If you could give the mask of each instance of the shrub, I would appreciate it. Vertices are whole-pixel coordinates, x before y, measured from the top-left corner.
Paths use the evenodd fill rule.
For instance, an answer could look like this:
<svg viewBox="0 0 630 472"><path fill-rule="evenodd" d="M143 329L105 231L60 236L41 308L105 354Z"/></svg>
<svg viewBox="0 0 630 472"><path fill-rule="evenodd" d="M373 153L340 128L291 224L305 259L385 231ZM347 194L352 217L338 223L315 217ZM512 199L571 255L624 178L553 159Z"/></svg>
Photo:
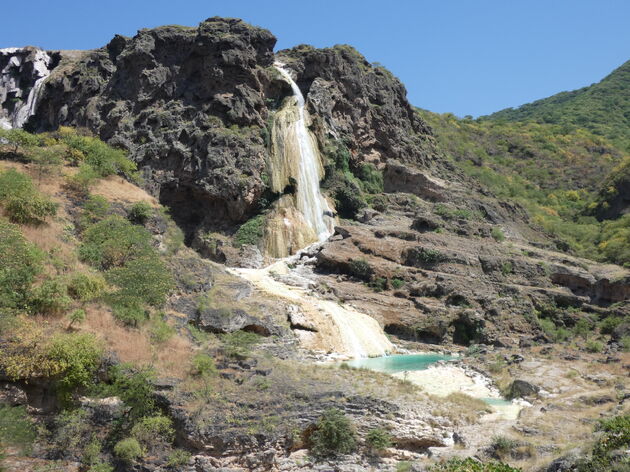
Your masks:
<svg viewBox="0 0 630 472"><path fill-rule="evenodd" d="M355 173L356 177L361 181L361 185L364 191L374 194L375 193L383 193L383 175L372 163L363 163Z"/></svg>
<svg viewBox="0 0 630 472"><path fill-rule="evenodd" d="M586 340L593 327L590 321L584 318L578 320L573 328L573 333L575 336L579 336Z"/></svg>
<svg viewBox="0 0 630 472"><path fill-rule="evenodd" d="M168 294L171 290L173 286L173 280L167 267L162 260L154 254L127 261L123 267L117 267L109 270L106 274L107 281L118 287L117 296L125 299L134 298L139 299L148 304L154 306L160 306L164 304Z"/></svg>
<svg viewBox="0 0 630 472"><path fill-rule="evenodd" d="M507 276L513 272L513 266L511 262L509 261L502 263L501 268L501 273L505 276Z"/></svg>
<svg viewBox="0 0 630 472"><path fill-rule="evenodd" d="M24 130L19 128L14 128L9 130L0 129L0 138L6 139L8 143L14 147L13 152L17 152L20 147L25 148L38 146L41 142L39 137Z"/></svg>
<svg viewBox="0 0 630 472"><path fill-rule="evenodd" d="M112 215L88 227L83 236L83 241L79 249L79 255L82 260L100 269L106 269L123 266L126 262L142 256L153 256L150 233L144 228L132 224L118 215Z"/></svg>
<svg viewBox="0 0 630 472"><path fill-rule="evenodd" d="M101 275L85 273L74 273L68 282L67 287L68 294L74 299L83 302L88 302L98 298L103 294L107 286L105 280Z"/></svg>
<svg viewBox="0 0 630 472"><path fill-rule="evenodd" d="M35 246L27 241L23 236L18 227L0 218L0 308L11 309L24 307L28 299L30 288L35 278L42 270L43 253Z"/></svg>
<svg viewBox="0 0 630 472"><path fill-rule="evenodd" d="M61 412L55 417L54 442L58 449L64 450L68 453L73 453L77 451L79 447L83 445L90 432L89 413L87 409L81 408L75 409L68 409ZM84 449L84 457L86 448L89 454L93 454L94 447L88 444Z"/></svg>
<svg viewBox="0 0 630 472"><path fill-rule="evenodd" d="M136 298L126 297L128 298L117 297L113 295L106 298L111 307L114 317L125 324L131 326L137 326L143 323L147 318L148 314L142 301Z"/></svg>
<svg viewBox="0 0 630 472"><path fill-rule="evenodd" d="M83 230L96 223L104 219L108 216L111 209L111 204L104 197L97 195L90 195L82 205L82 211L79 220L79 225L82 231Z"/></svg>
<svg viewBox="0 0 630 472"><path fill-rule="evenodd" d="M65 130L61 135L62 141L72 149L80 151L85 157L84 162L92 167L100 177L105 177L114 174L123 174L131 178L135 178L137 167L135 163L129 160L123 150L113 148L97 138L86 136L82 136L71 130Z"/></svg>
<svg viewBox="0 0 630 472"><path fill-rule="evenodd" d="M94 374L100 363L104 349L94 335L87 333L73 333L69 334L54 334L46 354L61 376L59 383L62 394L68 394L78 388L90 386Z"/></svg>
<svg viewBox="0 0 630 472"><path fill-rule="evenodd" d="M355 276L363 280L369 280L373 274L373 270L369 264L366 260L361 258L362 259L355 259L350 261L349 266L350 273Z"/></svg>
<svg viewBox="0 0 630 472"><path fill-rule="evenodd" d="M90 165L83 162L79 167L78 171L73 175L66 177L66 185L67 189L81 195L87 195L100 176L99 172Z"/></svg>
<svg viewBox="0 0 630 472"><path fill-rule="evenodd" d="M327 409L317 422L316 429L311 436L312 446L313 453L317 456L328 456L338 454L347 454L353 452L356 448L356 434L353 425L345 414L338 409L334 408Z"/></svg>
<svg viewBox="0 0 630 472"><path fill-rule="evenodd" d="M510 455L515 448L518 447L518 443L512 439L504 436L494 436L490 446L493 450L498 456L500 459L504 456Z"/></svg>
<svg viewBox="0 0 630 472"><path fill-rule="evenodd" d="M25 407L21 406L14 407L6 405L0 405L0 445L8 445L19 448L24 453L28 453L37 437L36 430L27 413Z"/></svg>
<svg viewBox="0 0 630 472"><path fill-rule="evenodd" d="M131 463L143 456L143 451L138 441L134 438L127 438L118 442L114 447L114 454L121 460L127 463Z"/></svg>
<svg viewBox="0 0 630 472"><path fill-rule="evenodd" d="M577 465L577 471L582 472L626 471L628 463L627 454L620 454L619 451L626 451L630 446L630 415L625 414L600 421L596 428L600 434L595 444L590 458Z"/></svg>
<svg viewBox="0 0 630 472"><path fill-rule="evenodd" d="M179 467L186 465L190 461L191 455L190 453L184 450L180 449L174 449L169 455L167 459L167 465L174 468Z"/></svg>
<svg viewBox="0 0 630 472"><path fill-rule="evenodd" d="M4 204L5 210L10 220L16 223L25 224L40 224L44 222L47 217L56 215L57 205L37 191L29 177L13 169L5 171L0 171L0 203Z"/></svg>
<svg viewBox="0 0 630 472"><path fill-rule="evenodd" d="M150 329L150 335L152 340L157 343L163 343L169 340L175 333L175 329L171 326L163 319L155 319L152 323Z"/></svg>
<svg viewBox="0 0 630 472"><path fill-rule="evenodd" d="M347 218L354 219L362 208L366 207L367 203L364 198L359 188L352 182L344 182L344 184L339 186L334 192L333 195L335 203L335 207L339 215L343 218Z"/></svg>
<svg viewBox="0 0 630 472"><path fill-rule="evenodd" d="M391 436L388 431L382 428L376 428L368 431L366 438L366 443L369 449L373 451L381 451L391 446Z"/></svg>
<svg viewBox="0 0 630 472"><path fill-rule="evenodd" d="M491 231L491 235L497 242L501 242L505 240L505 236L503 232L500 228L496 227L493 227Z"/></svg>
<svg viewBox="0 0 630 472"><path fill-rule="evenodd" d="M152 207L149 203L144 201L140 201L133 204L130 209L128 213L128 217L132 222L140 224L145 224L152 215L153 211Z"/></svg>
<svg viewBox="0 0 630 472"><path fill-rule="evenodd" d="M595 353L599 353L603 351L604 346L601 342L593 340L589 340L588 342L587 340L585 347L588 352Z"/></svg>
<svg viewBox="0 0 630 472"><path fill-rule="evenodd" d="M453 458L442 464L437 464L429 468L429 472L521 472L521 469L514 468L506 464L499 462L490 462L484 463L472 458L460 459L462 458Z"/></svg>
<svg viewBox="0 0 630 472"><path fill-rule="evenodd" d="M98 461L90 466L87 470L87 472L112 472L114 471L114 467L109 464L105 462Z"/></svg>
<svg viewBox="0 0 630 472"><path fill-rule="evenodd" d="M85 310L81 309L77 309L72 312L68 317L69 322L68 329L70 329L73 325L82 323L86 318L86 314Z"/></svg>
<svg viewBox="0 0 630 472"><path fill-rule="evenodd" d="M71 303L71 300L67 293L67 287L58 279L50 279L45 281L39 286L33 289L29 304L31 312L46 315L52 315L59 314L67 310Z"/></svg>
<svg viewBox="0 0 630 472"><path fill-rule="evenodd" d="M368 285L376 292L381 292L387 290L388 286L388 282L386 278L378 277L371 281Z"/></svg>
<svg viewBox="0 0 630 472"><path fill-rule="evenodd" d="M239 227L234 236L234 244L236 247L240 247L244 245L256 245L262 240L265 223L265 215L258 215L248 220Z"/></svg>
<svg viewBox="0 0 630 472"><path fill-rule="evenodd" d="M441 262L447 261L448 257L435 249L420 247L413 247L406 250L404 255L406 264L416 266L433 266Z"/></svg>
<svg viewBox="0 0 630 472"><path fill-rule="evenodd" d="M620 341L620 343L621 347L624 352L630 352L630 336L623 336Z"/></svg>
<svg viewBox="0 0 630 472"><path fill-rule="evenodd" d="M394 289L398 289L402 288L405 284L405 281L401 279L395 278L394 277L391 281L391 284Z"/></svg>
<svg viewBox="0 0 630 472"><path fill-rule="evenodd" d="M612 334L615 329L623 322L623 318L614 316L609 316L600 322L599 325L600 332L603 334Z"/></svg>
<svg viewBox="0 0 630 472"><path fill-rule="evenodd" d="M104 394L108 396L118 396L129 408L129 415L131 419L136 419L151 415L156 410L152 383L156 376L155 371L151 368L134 369L127 365L121 365L110 368L110 374L112 381L112 385L105 388Z"/></svg>
<svg viewBox="0 0 630 472"><path fill-rule="evenodd" d="M193 370L196 375L205 376L215 375L217 371L215 363L213 358L208 355L203 353L199 353L194 356L192 362Z"/></svg>
<svg viewBox="0 0 630 472"><path fill-rule="evenodd" d="M541 328L546 335L550 337L552 341L557 342L562 342L567 340L570 336L570 332L566 329L561 327L557 327L552 320L548 319L542 319L538 321Z"/></svg>
<svg viewBox="0 0 630 472"><path fill-rule="evenodd" d="M222 336L223 345L223 349L226 355L230 357L236 357L236 358L249 356L252 347L260 342L260 336L254 333L239 330L232 333L229 333Z"/></svg>
<svg viewBox="0 0 630 472"><path fill-rule="evenodd" d="M135 424L131 430L131 435L141 444L146 447L149 447L153 442L168 443L173 442L176 433L172 427L172 422L170 418L161 415L157 415L143 418Z"/></svg>

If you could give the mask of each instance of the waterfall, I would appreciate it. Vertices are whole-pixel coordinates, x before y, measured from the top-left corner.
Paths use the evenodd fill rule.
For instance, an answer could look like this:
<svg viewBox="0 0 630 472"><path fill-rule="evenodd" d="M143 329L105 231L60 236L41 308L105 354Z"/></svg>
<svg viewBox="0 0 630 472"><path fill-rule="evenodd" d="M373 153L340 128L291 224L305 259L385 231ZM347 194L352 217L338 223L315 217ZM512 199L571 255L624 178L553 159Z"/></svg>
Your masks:
<svg viewBox="0 0 630 472"><path fill-rule="evenodd" d="M31 116L35 114L45 80L50 74L51 57L44 51L39 49L30 49L8 48L0 50L0 55L9 56L9 60L1 71L0 80L0 125L4 128L21 128ZM16 100L11 112L6 111L6 103L9 99ZM29 90L26 100L23 99L25 90ZM32 71L25 67L27 63L31 63Z"/></svg>
<svg viewBox="0 0 630 472"><path fill-rule="evenodd" d="M284 79L289 83L293 92L293 101L286 104L278 114L274 126L274 159L272 163L272 185L275 191L281 192L292 178L295 182L295 207L314 236L310 242L324 241L332 234L334 226L333 211L320 191L320 182L323 172L316 143L308 128L308 114L305 108L305 98L297 85L282 63L276 62L275 66ZM300 233L300 222L288 220L284 214L282 220L289 232ZM306 239L303 234L298 238L289 238L302 240ZM302 248L294 246L294 251Z"/></svg>

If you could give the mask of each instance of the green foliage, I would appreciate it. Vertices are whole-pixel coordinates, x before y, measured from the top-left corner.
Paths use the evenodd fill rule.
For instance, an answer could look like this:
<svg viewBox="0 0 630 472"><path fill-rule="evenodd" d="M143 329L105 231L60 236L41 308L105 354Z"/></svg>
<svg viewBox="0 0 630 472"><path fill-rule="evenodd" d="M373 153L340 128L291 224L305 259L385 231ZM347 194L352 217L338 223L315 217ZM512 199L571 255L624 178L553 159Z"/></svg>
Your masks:
<svg viewBox="0 0 630 472"><path fill-rule="evenodd" d="M174 449L169 455L167 459L167 466L174 468L179 468L189 463L191 457L192 457L190 453L184 450L180 449Z"/></svg>
<svg viewBox="0 0 630 472"><path fill-rule="evenodd" d="M27 132L19 128L15 128L7 130L0 128L0 138L6 139L8 142L8 144L14 146L13 152L17 152L20 147L25 148L34 147L40 145L41 142L38 136Z"/></svg>
<svg viewBox="0 0 630 472"><path fill-rule="evenodd" d="M392 442L391 436L388 431L382 428L375 428L370 430L369 430L366 436L366 444L371 451L381 451L391 446Z"/></svg>
<svg viewBox="0 0 630 472"><path fill-rule="evenodd" d="M602 334L612 334L615 329L623 322L623 318L616 316L608 316L599 323L599 329Z"/></svg>
<svg viewBox="0 0 630 472"><path fill-rule="evenodd" d="M88 302L97 299L105 292L107 285L104 278L100 275L94 274L77 272L77 273L72 274L67 284L67 293L74 299L83 302Z"/></svg>
<svg viewBox="0 0 630 472"><path fill-rule="evenodd" d="M484 463L472 458L461 459L459 458L453 458L444 463L435 465L429 468L429 472L521 472L521 470L499 462L490 462Z"/></svg>
<svg viewBox="0 0 630 472"><path fill-rule="evenodd" d="M585 345L586 350L589 352L594 353L598 353L602 352L604 347L603 343L600 342L595 340L588 340Z"/></svg>
<svg viewBox="0 0 630 472"><path fill-rule="evenodd" d="M429 248L420 247L418 248L412 248L410 252L412 252L411 257L416 261L424 265L431 266L447 260L447 257L438 250Z"/></svg>
<svg viewBox="0 0 630 472"><path fill-rule="evenodd" d="M245 245L258 245L263 236L265 224L265 215L260 214L250 219L241 225L236 232L234 236L234 245L238 247Z"/></svg>
<svg viewBox="0 0 630 472"><path fill-rule="evenodd" d="M467 220L471 218L476 215L470 210L463 208L453 208L443 204L436 204L433 210L435 214L439 215L446 219L462 219Z"/></svg>
<svg viewBox="0 0 630 472"><path fill-rule="evenodd" d="M41 272L43 256L40 250L26 240L23 236L18 227L0 218L0 309L15 309L25 307L29 298L30 288L36 276Z"/></svg>
<svg viewBox="0 0 630 472"><path fill-rule="evenodd" d="M388 286L388 281L386 278L378 277L371 280L368 284L368 286L374 290L376 292L381 292L387 290Z"/></svg>
<svg viewBox="0 0 630 472"><path fill-rule="evenodd" d="M518 446L518 442L512 439L505 436L494 436L491 443L491 447L498 456L501 457L509 455Z"/></svg>
<svg viewBox="0 0 630 472"><path fill-rule="evenodd" d="M114 295L110 295L107 299L112 309L115 318L125 324L131 326L138 326L144 322L148 317L148 313L144 305L140 299L136 298L130 298L118 297Z"/></svg>
<svg viewBox="0 0 630 472"><path fill-rule="evenodd" d="M627 470L630 466L630 459L626 452L630 446L630 415L623 415L601 420L596 429L600 432L597 440L593 448L591 458L579 464L577 470L580 472L604 472L616 470L622 471Z"/></svg>
<svg viewBox="0 0 630 472"><path fill-rule="evenodd" d="M69 314L68 317L69 323L68 328L69 328L76 324L79 324L85 321L86 317L86 312L82 309L78 309Z"/></svg>
<svg viewBox="0 0 630 472"><path fill-rule="evenodd" d="M105 462L104 462L99 461L95 463L90 465L90 466L87 470L87 472L112 472L114 471L114 467L109 464Z"/></svg>
<svg viewBox="0 0 630 472"><path fill-rule="evenodd" d="M79 218L79 226L81 230L84 230L90 226L104 219L108 216L111 209L111 204L104 197L97 195L89 195L82 205L82 211Z"/></svg>
<svg viewBox="0 0 630 472"><path fill-rule="evenodd" d="M59 449L67 451L75 451L84 444L85 438L90 434L89 414L88 410L82 408L64 410L55 417L54 442ZM88 449L88 456L93 453L94 446L88 447L84 448L84 457L86 448Z"/></svg>
<svg viewBox="0 0 630 472"><path fill-rule="evenodd" d="M630 133L628 133L628 118L630 114L630 62L629 60L598 83L570 92L564 92L527 104L515 109L511 108L500 111L483 118L487 120L504 121L533 121L539 123L550 123L562 125L569 129L581 127L590 130L593 134L606 137L618 145L627 152L630 152Z"/></svg>
<svg viewBox="0 0 630 472"><path fill-rule="evenodd" d="M493 227L491 231L491 235L497 242L501 242L505 240L505 236L502 230L498 227Z"/></svg>
<svg viewBox="0 0 630 472"><path fill-rule="evenodd" d="M311 436L312 448L312 452L317 456L323 457L338 454L347 454L353 452L356 448L356 432L350 420L341 410L334 408L330 408L324 412L317 422L316 429Z"/></svg>
<svg viewBox="0 0 630 472"><path fill-rule="evenodd" d="M97 268L105 270L114 267L119 267L131 260L144 256L153 256L151 244L151 235L145 228L134 225L125 219L117 215L112 215L88 227L83 234L83 241L79 249L79 255L81 259Z"/></svg>
<svg viewBox="0 0 630 472"><path fill-rule="evenodd" d="M169 340L175 333L175 329L167 323L164 319L159 318L152 321L150 328L150 335L153 342L159 343L163 343Z"/></svg>
<svg viewBox="0 0 630 472"><path fill-rule="evenodd" d="M0 171L0 202L4 207L7 215L12 222L23 224L31 224L35 225L44 223L47 217L56 215L57 205L39 192L34 186L30 177L13 169L4 171Z"/></svg>
<svg viewBox="0 0 630 472"><path fill-rule="evenodd" d="M391 281L391 284L394 289L398 289L402 288L405 284L405 281L401 279L395 278L394 277Z"/></svg>
<svg viewBox="0 0 630 472"><path fill-rule="evenodd" d="M140 224L145 224L153 214L153 208L149 203L144 201L140 201L133 204L130 209L128 213L128 217L132 222Z"/></svg>
<svg viewBox="0 0 630 472"><path fill-rule="evenodd" d="M98 171L88 164L82 163L76 173L67 177L66 180L66 187L71 191L75 192L80 195L87 195L90 190L99 179L101 177Z"/></svg>
<svg viewBox="0 0 630 472"><path fill-rule="evenodd" d="M253 347L260 342L261 337L254 333L241 330L226 334L221 337L223 344L223 349L226 355L230 357L241 358L249 356Z"/></svg>
<svg viewBox="0 0 630 472"><path fill-rule="evenodd" d="M155 255L147 255L139 258L127 261L123 267L116 267L109 270L106 274L106 278L108 282L118 287L116 297L124 299L136 299L153 306L160 306L164 304L167 296L173 286L173 280L169 271L164 262Z"/></svg>
<svg viewBox="0 0 630 472"><path fill-rule="evenodd" d="M67 293L66 285L60 280L56 278L44 281L41 285L33 289L29 302L29 312L47 315L54 315L59 314L67 310L71 304L71 300Z"/></svg>
<svg viewBox="0 0 630 472"><path fill-rule="evenodd" d="M630 352L630 336L623 336L620 341L620 345L621 347L624 352Z"/></svg>
<svg viewBox="0 0 630 472"><path fill-rule="evenodd" d="M144 455L142 448L138 441L134 438L127 438L118 442L114 447L114 454L121 460L127 463L131 463L140 458Z"/></svg>
<svg viewBox="0 0 630 472"><path fill-rule="evenodd" d="M362 163L355 174L358 179L360 180L362 189L366 192L371 194L383 192L383 175L381 171L377 170L375 166L370 163Z"/></svg>
<svg viewBox="0 0 630 472"><path fill-rule="evenodd" d="M93 376L101 361L104 348L94 335L87 333L58 333L53 336L47 353L49 358L55 365L60 374L59 386L62 394L68 394L78 388L85 388L91 386Z"/></svg>
<svg viewBox="0 0 630 472"><path fill-rule="evenodd" d="M196 375L205 376L211 376L217 374L217 369L213 358L206 354L202 353L198 353L193 357L192 362L193 370Z"/></svg>
<svg viewBox="0 0 630 472"><path fill-rule="evenodd" d="M156 407L153 392L153 387L152 383L156 376L155 371L151 368L133 368L127 365L120 365L111 368L110 373L112 380L112 385L104 387L103 395L108 396L117 396L126 404L129 409L129 417L133 420L154 414Z"/></svg>
<svg viewBox="0 0 630 472"><path fill-rule="evenodd" d="M352 275L366 281L370 279L373 273L373 270L369 264L365 259L361 258L359 259L354 259L349 262L349 270Z"/></svg>
<svg viewBox="0 0 630 472"><path fill-rule="evenodd" d="M88 136L83 136L78 134L72 130L67 128L61 131L61 141L71 149L77 150L84 156L83 161L92 167L100 177L104 177L115 174L122 174L128 177L135 177L137 168L136 164L128 159L125 152L122 150L113 148L97 138Z"/></svg>
<svg viewBox="0 0 630 472"><path fill-rule="evenodd" d="M160 415L154 415L156 416L145 417L141 419L132 427L131 432L132 437L136 439L142 446L149 447L154 442L169 443L173 441L176 433L172 427L172 422L170 418Z"/></svg>
<svg viewBox="0 0 630 472"><path fill-rule="evenodd" d="M573 328L573 332L575 336L579 336L586 340L593 328L592 323L587 319L583 318L578 320Z"/></svg>
<svg viewBox="0 0 630 472"><path fill-rule="evenodd" d="M26 411L26 408L22 406L14 407L6 405L0 405L0 451L3 446L11 446L19 448L24 453L28 453L37 437L36 430Z"/></svg>
<svg viewBox="0 0 630 472"><path fill-rule="evenodd" d="M568 340L571 334L570 331L562 327L556 326L552 320L548 319L540 319L538 322L541 328L546 335L554 342L562 342Z"/></svg>
<svg viewBox="0 0 630 472"><path fill-rule="evenodd" d="M504 276L507 276L513 272L513 266L511 262L509 261L505 261L507 262L502 263L501 267L501 271Z"/></svg>

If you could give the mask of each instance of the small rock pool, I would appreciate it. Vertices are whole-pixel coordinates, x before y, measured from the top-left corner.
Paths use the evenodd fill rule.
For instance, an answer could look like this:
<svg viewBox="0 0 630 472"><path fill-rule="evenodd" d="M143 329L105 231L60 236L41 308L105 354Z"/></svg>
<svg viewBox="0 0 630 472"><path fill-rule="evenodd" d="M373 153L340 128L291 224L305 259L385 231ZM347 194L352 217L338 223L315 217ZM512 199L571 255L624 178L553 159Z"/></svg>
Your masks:
<svg viewBox="0 0 630 472"><path fill-rule="evenodd" d="M367 358L360 358L345 362L348 366L356 368L363 368L380 372L392 374L408 371L416 371L425 369L439 361L447 361L457 359L457 357L437 354L403 354L399 355L395 355Z"/></svg>

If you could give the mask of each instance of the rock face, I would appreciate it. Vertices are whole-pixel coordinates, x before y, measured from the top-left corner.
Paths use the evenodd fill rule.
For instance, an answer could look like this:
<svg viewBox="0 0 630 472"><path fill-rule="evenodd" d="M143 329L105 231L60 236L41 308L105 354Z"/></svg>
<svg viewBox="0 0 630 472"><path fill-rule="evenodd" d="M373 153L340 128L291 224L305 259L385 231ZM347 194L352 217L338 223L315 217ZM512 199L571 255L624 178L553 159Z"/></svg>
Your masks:
<svg viewBox="0 0 630 472"><path fill-rule="evenodd" d="M173 215L186 232L189 243L210 231L230 231L237 225L260 211L263 206L279 196L269 188L270 136L275 113L292 93L290 86L273 66L275 38L270 32L235 19L210 18L196 27L167 26L141 30L133 38L117 36L103 48L79 53L62 52L52 56L40 50L27 48L0 55L0 67L12 69L0 89L5 120L11 119L13 97L24 103L35 83L42 84L35 114L26 122L26 128L35 131L51 130L61 126L86 127L113 145L125 148L139 165L149 191L174 210ZM305 97L307 110L313 118L311 129L316 134L321 151L331 141L342 140L349 148L354 166L369 161L382 169L390 158L415 166L432 166L436 161L431 131L408 103L404 86L384 68L371 65L349 45L327 49L298 47L280 54ZM42 73L54 67L53 73L44 82Z"/></svg>
<svg viewBox="0 0 630 472"><path fill-rule="evenodd" d="M33 47L13 48L0 49L0 128L21 128L35 112L42 85L44 81L58 64L60 59L60 53L47 52Z"/></svg>

